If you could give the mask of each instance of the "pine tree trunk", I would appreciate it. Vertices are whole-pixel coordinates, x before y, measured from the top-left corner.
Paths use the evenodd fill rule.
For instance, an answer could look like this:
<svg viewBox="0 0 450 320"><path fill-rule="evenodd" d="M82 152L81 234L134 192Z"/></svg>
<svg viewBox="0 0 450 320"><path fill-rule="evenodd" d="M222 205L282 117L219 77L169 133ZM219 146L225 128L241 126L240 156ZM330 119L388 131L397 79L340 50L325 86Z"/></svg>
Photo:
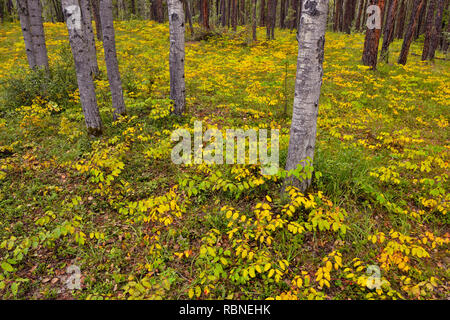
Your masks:
<svg viewBox="0 0 450 320"><path fill-rule="evenodd" d="M303 166L308 159L312 162L314 158L314 154L317 126L318 107L323 75L323 67L325 36L326 25L328 13L328 0L318 1L316 5L310 6L311 2L308 0L304 2L298 34L298 41L299 45L293 111L290 133L290 137L286 167L287 171L296 169L299 164ZM301 192L305 192L312 182L310 178L300 181L292 176L286 179L285 186L293 185L299 188Z"/></svg>
<svg viewBox="0 0 450 320"><path fill-rule="evenodd" d="M266 2L265 0L261 0L260 11L260 27L265 26L266 24Z"/></svg>
<svg viewBox="0 0 450 320"><path fill-rule="evenodd" d="M336 10L335 8L334 24L334 28L333 28L335 32L342 31L341 28L341 24L343 12L343 7L344 3L342 2L345 0L335 0L336 5L335 3Z"/></svg>
<svg viewBox="0 0 450 320"><path fill-rule="evenodd" d="M3 23L4 23L5 17L5 10L3 1L0 1L0 22Z"/></svg>
<svg viewBox="0 0 450 320"><path fill-rule="evenodd" d="M237 30L237 0L231 0L232 2L232 18L231 20L233 32Z"/></svg>
<svg viewBox="0 0 450 320"><path fill-rule="evenodd" d="M405 21L406 13L407 8L406 3L407 0L401 0L401 3L397 18L396 27L396 38L399 39L403 38L404 32Z"/></svg>
<svg viewBox="0 0 450 320"><path fill-rule="evenodd" d="M92 19L90 11L90 8L88 0L79 0L80 8L81 10L82 22L84 25L86 32L86 36L87 48L90 59L91 74L96 77L99 73L99 69L97 61L96 49L95 44L95 38L92 27Z"/></svg>
<svg viewBox="0 0 450 320"><path fill-rule="evenodd" d="M98 109L93 79L90 72L90 65L85 61L89 61L89 54L86 48L86 31L81 19L81 12L78 0L62 0L62 6L67 25L69 36L69 40L71 47L74 60L81 103L87 129L89 135L96 136L100 135L102 132L102 123Z"/></svg>
<svg viewBox="0 0 450 320"><path fill-rule="evenodd" d="M245 25L246 21L245 6L245 0L241 0L240 3L240 11L239 9L241 20L240 18L240 23L241 25Z"/></svg>
<svg viewBox="0 0 450 320"><path fill-rule="evenodd" d="M271 32L273 17L272 18L273 12L273 4L274 0L267 0L267 14L266 33L266 39L269 40L271 39Z"/></svg>
<svg viewBox="0 0 450 320"><path fill-rule="evenodd" d="M450 43L448 39L446 38L444 38L444 41L442 47L442 51L445 53L447 53L449 46ZM450 21L447 21L447 27L446 32L449 33L450 33Z"/></svg>
<svg viewBox="0 0 450 320"><path fill-rule="evenodd" d="M113 119L116 120L120 115L124 115L126 112L123 94L122 84L118 65L115 41L115 34L113 21L112 0L100 0L100 15L102 23L102 28L104 53L112 101L113 109L114 107Z"/></svg>
<svg viewBox="0 0 450 320"><path fill-rule="evenodd" d="M417 27L418 18L422 8L426 2L423 0L414 0L414 1L411 13L411 17L405 34L403 43L399 58L397 63L405 65L406 64L409 51L411 43L413 39L414 33Z"/></svg>
<svg viewBox="0 0 450 320"><path fill-rule="evenodd" d="M383 42L381 51L380 56L380 61L384 61L388 64L389 56L389 46L392 42L394 38L394 27L397 10L398 1L396 0L391 0L389 4L388 13L383 35Z"/></svg>
<svg viewBox="0 0 450 320"><path fill-rule="evenodd" d="M226 10L226 0L221 0L221 23L222 27L225 27L226 25L226 16L227 18Z"/></svg>
<svg viewBox="0 0 450 320"><path fill-rule="evenodd" d="M25 44L26 53L30 69L34 69L36 66L36 60L34 52L33 42L32 41L31 30L29 18L28 5L27 0L17 0L17 8L21 26L23 36Z"/></svg>
<svg viewBox="0 0 450 320"><path fill-rule="evenodd" d="M285 28L286 9L286 0L281 0L280 5L280 28L283 29Z"/></svg>
<svg viewBox="0 0 450 320"><path fill-rule="evenodd" d="M99 7L99 0L90 0L91 5L92 7L92 11L95 23L96 31L96 36L98 41L102 41L102 29L100 16Z"/></svg>
<svg viewBox="0 0 450 320"><path fill-rule="evenodd" d="M49 66L46 46L42 15L42 8L40 0L28 0L28 8L30 27L33 46L34 54L35 56L36 66L49 70Z"/></svg>
<svg viewBox="0 0 450 320"><path fill-rule="evenodd" d="M438 0L437 5L437 11L435 21L435 25L433 29L433 33L431 41L430 49L428 57L428 59L432 60L434 59L436 50L439 45L442 32L443 12L444 14L445 4L446 0Z"/></svg>
<svg viewBox="0 0 450 320"><path fill-rule="evenodd" d="M190 5L188 0L183 0L185 5L186 17L187 15L190 30L192 38L194 35L194 31L193 26L191 13L190 9Z"/></svg>
<svg viewBox="0 0 450 320"><path fill-rule="evenodd" d="M344 19L344 30L342 30L348 34L352 33L351 32L352 23L353 21L355 8L356 4L356 0L346 0L345 6Z"/></svg>
<svg viewBox="0 0 450 320"><path fill-rule="evenodd" d="M275 25L276 27L276 23L277 11L276 13L277 5L277 0L272 0L272 12L271 29L271 39L273 40L275 39L274 35Z"/></svg>
<svg viewBox="0 0 450 320"><path fill-rule="evenodd" d="M431 47L431 43L434 31L435 24L434 17L436 2L436 0L429 0L429 3L427 11L426 20L425 22L426 26L424 45L421 60L424 61L429 59L429 54Z"/></svg>
<svg viewBox="0 0 450 320"><path fill-rule="evenodd" d="M360 0L362 1L359 1L358 13L357 18L355 25L355 29L358 31L360 31L361 20L363 12L363 11L365 4L365 0Z"/></svg>
<svg viewBox="0 0 450 320"><path fill-rule="evenodd" d="M364 65L372 67L372 70L376 70L377 61L378 53L379 41L381 33L381 29L376 28L370 29L367 27L362 61ZM384 7L384 0L369 0L368 5L377 5L380 9L380 17L383 17Z"/></svg>
<svg viewBox="0 0 450 320"><path fill-rule="evenodd" d="M205 29L208 30L210 29L209 20L209 5L208 0L201 0L201 6L202 20L202 24ZM235 1L237 0L232 0ZM183 15L184 17L184 14Z"/></svg>
<svg viewBox="0 0 450 320"><path fill-rule="evenodd" d="M427 7L429 2L428 0L424 0L424 4L421 8L419 13L417 25L416 29L414 31L414 35L413 39L416 40L417 40L420 35L424 33L424 26L425 24Z"/></svg>
<svg viewBox="0 0 450 320"><path fill-rule="evenodd" d="M256 42L257 40L257 0L251 0L253 1L252 16L252 33L253 41Z"/></svg>
<svg viewBox="0 0 450 320"><path fill-rule="evenodd" d="M174 103L174 113L181 116L185 110L185 76L184 72L185 52L185 39L184 16L182 4L181 0L168 0L169 25L170 33L170 50L169 57L170 79L170 97Z"/></svg>

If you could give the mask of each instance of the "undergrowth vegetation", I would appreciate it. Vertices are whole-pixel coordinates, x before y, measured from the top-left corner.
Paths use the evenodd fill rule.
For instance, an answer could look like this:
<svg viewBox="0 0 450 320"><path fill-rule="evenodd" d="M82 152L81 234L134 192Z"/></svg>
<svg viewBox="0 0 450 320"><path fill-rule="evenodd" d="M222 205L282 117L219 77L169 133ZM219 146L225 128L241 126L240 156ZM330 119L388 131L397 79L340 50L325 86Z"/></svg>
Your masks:
<svg viewBox="0 0 450 320"><path fill-rule="evenodd" d="M172 115L169 97L168 25L151 22L116 22L117 49L128 114L114 123L101 43L96 46L102 74L95 80L98 101L105 128L104 136L93 140L86 135L64 24L45 24L51 75L27 73L21 29L18 24L0 25L0 295L4 298L161 299L419 299L447 298L448 292L449 235L448 231L449 185L448 181L450 73L449 62L422 63L414 54L406 65L380 64L376 73L359 64L364 36L327 33L324 67L325 72L320 106L313 186L306 195L291 187L286 196L281 196L282 175L264 176L257 165L174 165L170 160L172 131L180 127L193 131L194 121L203 121L203 130L235 128L275 128L280 130L280 168L284 165L288 144L297 55L296 34L277 30L277 40L251 43L248 32L223 33L198 42L188 38L186 48L187 115L183 118ZM65 284L69 265L78 265L81 271L81 290L69 290ZM401 42L391 44L391 60L398 56ZM419 54L421 46L413 43L411 52Z"/></svg>

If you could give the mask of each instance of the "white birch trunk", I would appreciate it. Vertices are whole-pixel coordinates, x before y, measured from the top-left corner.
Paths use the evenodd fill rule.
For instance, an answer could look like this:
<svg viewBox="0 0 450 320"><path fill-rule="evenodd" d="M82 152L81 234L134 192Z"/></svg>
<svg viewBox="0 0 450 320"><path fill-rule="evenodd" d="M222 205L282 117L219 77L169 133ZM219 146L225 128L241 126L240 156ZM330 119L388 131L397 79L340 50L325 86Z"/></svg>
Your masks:
<svg viewBox="0 0 450 320"><path fill-rule="evenodd" d="M112 0L100 0L100 15L102 27L103 40L103 44L108 77L112 99L112 104L114 108L114 120L116 120L119 115L124 115L126 112L120 75L117 58L115 42L115 35L113 21Z"/></svg>
<svg viewBox="0 0 450 320"><path fill-rule="evenodd" d="M328 11L328 4L329 0L318 0L314 1L306 0L303 4L302 12L299 25L298 38L299 45L292 121L291 125L289 146L286 166L286 170L291 170L296 169L299 164L306 165L301 162L309 158L312 166L314 154L317 125L318 108L322 82L324 52L325 34ZM311 179L303 179L301 182L292 176L286 180L286 184L297 186L303 192L311 185Z"/></svg>
<svg viewBox="0 0 450 320"><path fill-rule="evenodd" d="M185 20L182 0L167 0L168 7L170 38L170 52L169 57L170 79L170 97L174 103L174 113L181 116L185 110L185 76L184 72L185 50L185 26L184 22Z"/></svg>
<svg viewBox="0 0 450 320"><path fill-rule="evenodd" d="M87 49L90 60L89 64L91 69L91 73L94 77L99 74L99 69L97 59L95 43L95 38L92 26L92 17L90 7L88 0L79 0L81 11L82 18L82 22L84 25L86 31L86 35Z"/></svg>
<svg viewBox="0 0 450 320"><path fill-rule="evenodd" d="M30 27L31 34L33 46L34 56L35 56L36 66L48 69L49 67L46 45L45 40L45 35L43 25L42 12L42 8L40 0L28 0L28 7Z"/></svg>
<svg viewBox="0 0 450 320"><path fill-rule="evenodd" d="M21 26L23 36L25 44L26 53L30 69L34 69L36 65L36 60L33 45L31 31L29 16L28 8L28 4L27 0L17 0L17 8Z"/></svg>
<svg viewBox="0 0 450 320"><path fill-rule="evenodd" d="M89 53L87 49L86 34L85 26L82 21L80 5L78 0L62 0L62 5L65 19L67 24L69 35L69 39L74 59L81 104L85 118L85 121L89 135L97 136L101 134L102 130L102 123L97 104L94 82L91 73Z"/></svg>

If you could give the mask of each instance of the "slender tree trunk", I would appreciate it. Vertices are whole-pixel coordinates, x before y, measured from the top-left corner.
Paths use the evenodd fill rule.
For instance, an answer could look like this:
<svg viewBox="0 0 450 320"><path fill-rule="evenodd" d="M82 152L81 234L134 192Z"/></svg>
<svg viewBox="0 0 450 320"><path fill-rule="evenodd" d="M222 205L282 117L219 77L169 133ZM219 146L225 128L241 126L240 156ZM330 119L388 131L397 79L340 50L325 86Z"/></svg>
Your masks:
<svg viewBox="0 0 450 320"><path fill-rule="evenodd" d="M271 39L273 40L275 38L274 35L274 29L275 31L277 12L276 13L277 5L277 0L272 0L272 12L271 29Z"/></svg>
<svg viewBox="0 0 450 320"><path fill-rule="evenodd" d="M62 0L62 5L64 14L66 21L69 34L69 40L73 54L81 103L87 129L89 135L97 136L102 133L102 123L97 104L94 83L91 74L90 65L85 61L89 61L89 54L86 48L86 32L84 24L82 23L81 12L78 0Z"/></svg>
<svg viewBox="0 0 450 320"><path fill-rule="evenodd" d="M257 0L252 0L253 4L252 13L252 33L253 41L256 42L257 40Z"/></svg>
<svg viewBox="0 0 450 320"><path fill-rule="evenodd" d="M435 25L434 16L436 4L436 0L429 0L429 4L428 6L425 24L426 24L426 30L425 34L424 45L421 60L424 61L429 59L429 54L431 47L431 43L434 31Z"/></svg>
<svg viewBox="0 0 450 320"><path fill-rule="evenodd" d="M343 12L343 7L344 3L342 2L345 0L335 0L335 4L336 10L335 8L334 25L334 31L339 32L337 31L342 31L341 28L341 24Z"/></svg>
<svg viewBox="0 0 450 320"><path fill-rule="evenodd" d="M361 0L359 1L358 12L357 19L355 23L355 29L358 31L360 31L361 20L364 7L364 4L365 0Z"/></svg>
<svg viewBox="0 0 450 320"><path fill-rule="evenodd" d="M89 61L92 76L97 76L99 73L99 69L97 61L96 49L95 44L95 39L92 27L92 21L89 4L88 0L79 0L80 7L81 11L82 20L86 33L86 39L88 54L90 58Z"/></svg>
<svg viewBox="0 0 450 320"><path fill-rule="evenodd" d="M435 21L435 25L433 29L433 32L431 40L430 49L428 56L428 60L433 60L435 56L435 52L440 43L440 39L442 32L443 15L445 7L445 0L438 0L437 3L437 11Z"/></svg>
<svg viewBox="0 0 450 320"><path fill-rule="evenodd" d="M181 0L168 0L169 23L170 35L170 51L169 56L170 78L170 97L174 103L174 113L181 116L185 110L185 76L184 72L185 50L185 39L184 16L182 4Z"/></svg>
<svg viewBox="0 0 450 320"><path fill-rule="evenodd" d="M410 20L405 34L403 43L399 58L397 63L405 65L406 64L409 51L412 40L413 40L414 32L416 29L419 15L423 6L424 6L425 2L424 0L414 0L413 6L412 8Z"/></svg>
<svg viewBox="0 0 450 320"><path fill-rule="evenodd" d="M240 18L240 23L241 25L245 25L246 21L244 20L246 20L245 7L245 0L240 0L240 11L239 9L241 20Z"/></svg>
<svg viewBox="0 0 450 320"><path fill-rule="evenodd" d="M96 36L98 41L102 41L102 29L100 16L99 7L99 0L90 0L93 15L95 23L96 31Z"/></svg>
<svg viewBox="0 0 450 320"><path fill-rule="evenodd" d="M152 3L154 15L155 20L160 23L163 23L164 21L164 17L162 0L153 0Z"/></svg>
<svg viewBox="0 0 450 320"><path fill-rule="evenodd" d="M445 53L447 53L450 41L445 37L444 40L442 47L442 51ZM447 28L446 30L447 34L450 34L450 21L447 21Z"/></svg>
<svg viewBox="0 0 450 320"><path fill-rule="evenodd" d="M225 27L226 25L226 16L227 18L226 10L226 0L221 0L221 23L222 27Z"/></svg>
<svg viewBox="0 0 450 320"><path fill-rule="evenodd" d="M272 18L273 12L273 1L275 0L267 0L267 14L266 33L266 39L269 40L271 39L271 32L273 17Z"/></svg>
<svg viewBox="0 0 450 320"><path fill-rule="evenodd" d="M186 17L187 15L190 30L192 38L194 36L194 32L192 20L192 16L191 15L189 1L187 0L183 0L185 5Z"/></svg>
<svg viewBox="0 0 450 320"><path fill-rule="evenodd" d="M2 1L0 1L0 19L1 23L4 23L5 17L4 2Z"/></svg>
<svg viewBox="0 0 450 320"><path fill-rule="evenodd" d="M350 34L351 32L352 23L353 21L355 8L356 4L356 0L346 0L345 6L344 19L344 32L347 32L345 33Z"/></svg>
<svg viewBox="0 0 450 320"><path fill-rule="evenodd" d="M301 18L301 23L298 32L298 41L299 45L293 111L290 133L290 138L286 166L286 170L294 170L300 165L304 167L308 158L312 162L314 158L314 154L317 126L318 107L323 75L323 67L325 36L326 25L328 13L328 0L318 1L315 6L310 6L310 0L304 2ZM300 181L292 176L286 179L285 186L293 185L299 188L301 192L305 192L311 183L311 177Z"/></svg>
<svg viewBox="0 0 450 320"><path fill-rule="evenodd" d="M405 22L406 12L407 8L406 3L407 0L400 0L401 2L400 8L397 16L396 29L396 38L399 39L403 38Z"/></svg>
<svg viewBox="0 0 450 320"><path fill-rule="evenodd" d="M369 28L367 27L362 61L364 65L372 67L372 70L376 70L377 61L378 53L379 41L381 33L381 25L380 28L374 27L376 28ZM384 4L384 0L369 0L368 5L377 5L380 9L380 18L384 17L383 16ZM374 18L378 13L374 12L370 19Z"/></svg>
<svg viewBox="0 0 450 320"><path fill-rule="evenodd" d="M260 24L259 24L261 27L266 25L266 0L261 0L260 5Z"/></svg>
<svg viewBox="0 0 450 320"><path fill-rule="evenodd" d="M36 66L44 68L48 70L49 66L46 46L42 15L42 8L40 0L28 0L28 9L30 26L31 34L35 57L36 62Z"/></svg>
<svg viewBox="0 0 450 320"><path fill-rule="evenodd" d="M281 0L280 5L280 28L283 29L285 28L285 24L286 10L286 0Z"/></svg>
<svg viewBox="0 0 450 320"><path fill-rule="evenodd" d="M231 24L232 22L232 27L233 31L236 31L237 29L237 0L231 0L232 2L232 19Z"/></svg>
<svg viewBox="0 0 450 320"><path fill-rule="evenodd" d="M123 94L121 79L118 65L115 41L115 34L113 21L112 0L100 0L100 15L102 23L103 45L108 78L110 87L113 109L114 107L113 119L116 120L120 115L124 115L126 112Z"/></svg>
<svg viewBox="0 0 450 320"><path fill-rule="evenodd" d="M227 27L230 28L232 18L231 15L232 0L228 0L227 13Z"/></svg>
<svg viewBox="0 0 450 320"><path fill-rule="evenodd" d="M30 23L29 18L28 5L27 0L17 0L17 8L21 26L23 36L25 44L26 53L30 69L34 69L36 66L36 61L33 44L32 39Z"/></svg>
<svg viewBox="0 0 450 320"><path fill-rule="evenodd" d="M202 24L205 29L208 30L210 29L209 20L209 5L208 0L201 0L201 4L202 20ZM234 1L236 0L232 0Z"/></svg>
<svg viewBox="0 0 450 320"><path fill-rule="evenodd" d="M416 29L414 31L414 35L413 40L417 40L419 36L425 32L424 28L426 17L426 13L429 1L430 0L424 0L424 4L421 8L419 13L417 25Z"/></svg>
<svg viewBox="0 0 450 320"><path fill-rule="evenodd" d="M293 13L292 19L291 19L290 24L290 28L291 32L292 30L297 28L298 22L297 18L298 16L298 4L299 4L298 0L291 0L291 9Z"/></svg>
<svg viewBox="0 0 450 320"><path fill-rule="evenodd" d="M59 0L52 0L51 2L54 10L56 21L59 22L63 23L64 21L64 16L62 10L61 4Z"/></svg>
<svg viewBox="0 0 450 320"><path fill-rule="evenodd" d="M391 0L389 4L388 13L383 35L383 42L381 51L380 56L380 60L385 62L388 63L389 57L389 46L392 42L394 38L394 28L395 20L397 9L398 1L396 0Z"/></svg>

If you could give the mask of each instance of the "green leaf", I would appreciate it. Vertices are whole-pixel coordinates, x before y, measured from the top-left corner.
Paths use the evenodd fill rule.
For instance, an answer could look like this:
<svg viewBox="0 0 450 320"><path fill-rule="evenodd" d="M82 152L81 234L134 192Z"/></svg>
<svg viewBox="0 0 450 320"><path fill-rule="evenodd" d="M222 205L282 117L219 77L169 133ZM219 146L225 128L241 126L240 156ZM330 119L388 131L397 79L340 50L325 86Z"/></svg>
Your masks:
<svg viewBox="0 0 450 320"><path fill-rule="evenodd" d="M13 272L14 270L12 266L8 263L5 260L1 265L2 269L8 272Z"/></svg>

